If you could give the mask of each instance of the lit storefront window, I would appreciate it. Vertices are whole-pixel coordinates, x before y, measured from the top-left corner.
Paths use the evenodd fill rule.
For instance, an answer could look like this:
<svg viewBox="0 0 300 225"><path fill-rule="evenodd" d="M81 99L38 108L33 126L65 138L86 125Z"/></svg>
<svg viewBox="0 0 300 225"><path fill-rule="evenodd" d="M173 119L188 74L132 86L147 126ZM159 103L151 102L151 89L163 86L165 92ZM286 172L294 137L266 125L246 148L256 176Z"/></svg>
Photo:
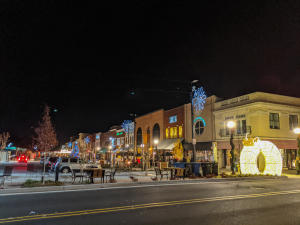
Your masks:
<svg viewBox="0 0 300 225"><path fill-rule="evenodd" d="M166 128L166 137L168 140L169 136L169 128Z"/></svg>

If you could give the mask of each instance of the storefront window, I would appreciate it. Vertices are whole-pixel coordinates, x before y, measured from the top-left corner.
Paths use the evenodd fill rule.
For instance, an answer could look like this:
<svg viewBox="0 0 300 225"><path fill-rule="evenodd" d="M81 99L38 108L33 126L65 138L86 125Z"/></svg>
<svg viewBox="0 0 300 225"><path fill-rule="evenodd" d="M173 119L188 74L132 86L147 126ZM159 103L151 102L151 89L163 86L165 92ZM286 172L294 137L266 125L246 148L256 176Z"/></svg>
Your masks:
<svg viewBox="0 0 300 225"><path fill-rule="evenodd" d="M166 128L166 139L170 138L169 137L169 128Z"/></svg>
<svg viewBox="0 0 300 225"><path fill-rule="evenodd" d="M182 126L179 126L179 138L182 138L183 134L182 133Z"/></svg>

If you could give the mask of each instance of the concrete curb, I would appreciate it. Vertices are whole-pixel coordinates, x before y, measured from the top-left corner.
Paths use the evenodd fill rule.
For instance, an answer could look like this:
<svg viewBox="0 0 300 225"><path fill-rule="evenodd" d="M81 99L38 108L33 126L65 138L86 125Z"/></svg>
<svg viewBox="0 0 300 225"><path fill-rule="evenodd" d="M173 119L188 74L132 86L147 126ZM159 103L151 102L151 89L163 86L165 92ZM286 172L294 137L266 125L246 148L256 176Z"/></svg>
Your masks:
<svg viewBox="0 0 300 225"><path fill-rule="evenodd" d="M40 187L24 188L16 188L0 189L0 194L13 194L28 193L41 192L60 191L85 190L95 190L105 188L114 187L116 188L121 187L119 188L130 186L141 186L154 185L152 186L164 184L196 183L200 183L221 182L219 183L230 181L247 181L264 180L277 179L275 180L283 179L287 179L287 176L282 176L280 177L248 177L226 178L207 178L179 180L156 181L136 182L111 183L91 184L77 184L73 185L53 186Z"/></svg>

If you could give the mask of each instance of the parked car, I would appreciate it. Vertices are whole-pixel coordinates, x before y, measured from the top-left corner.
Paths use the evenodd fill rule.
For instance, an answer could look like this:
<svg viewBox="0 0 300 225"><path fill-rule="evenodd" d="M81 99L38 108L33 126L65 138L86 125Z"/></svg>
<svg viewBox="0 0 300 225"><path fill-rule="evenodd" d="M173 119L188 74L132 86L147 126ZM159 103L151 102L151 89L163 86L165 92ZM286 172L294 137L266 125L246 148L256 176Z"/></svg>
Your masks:
<svg viewBox="0 0 300 225"><path fill-rule="evenodd" d="M18 162L22 162L27 163L27 162L29 158L29 157L23 154L18 156L17 155L17 160Z"/></svg>
<svg viewBox="0 0 300 225"><path fill-rule="evenodd" d="M90 166L98 168L100 166L94 163L86 163L82 160L78 158L70 158L64 157L60 159L59 171L62 173L66 173L64 174L71 172L71 169L80 169L82 167L84 168ZM55 165L54 166L55 168Z"/></svg>

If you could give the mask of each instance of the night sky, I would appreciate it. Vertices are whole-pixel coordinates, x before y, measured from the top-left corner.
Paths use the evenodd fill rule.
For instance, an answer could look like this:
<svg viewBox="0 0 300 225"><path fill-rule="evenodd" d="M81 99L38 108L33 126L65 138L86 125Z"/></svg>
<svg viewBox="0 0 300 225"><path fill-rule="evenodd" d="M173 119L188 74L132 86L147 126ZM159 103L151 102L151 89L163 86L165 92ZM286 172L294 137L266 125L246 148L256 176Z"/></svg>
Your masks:
<svg viewBox="0 0 300 225"><path fill-rule="evenodd" d="M48 1L44 0L28 1L0 0L0 7L0 132L8 130L17 146L30 144L33 130L40 118L45 103L51 107L53 120L60 142L67 141L69 137L81 132L92 132L105 131L112 125L119 124L125 119L134 119L128 114L133 113L140 115L161 108L168 109L186 103L189 99L190 82L194 79L198 79L208 94L228 98L256 91L262 91L300 97L300 1L198 1L197 5L184 1L106 1Z"/></svg>

